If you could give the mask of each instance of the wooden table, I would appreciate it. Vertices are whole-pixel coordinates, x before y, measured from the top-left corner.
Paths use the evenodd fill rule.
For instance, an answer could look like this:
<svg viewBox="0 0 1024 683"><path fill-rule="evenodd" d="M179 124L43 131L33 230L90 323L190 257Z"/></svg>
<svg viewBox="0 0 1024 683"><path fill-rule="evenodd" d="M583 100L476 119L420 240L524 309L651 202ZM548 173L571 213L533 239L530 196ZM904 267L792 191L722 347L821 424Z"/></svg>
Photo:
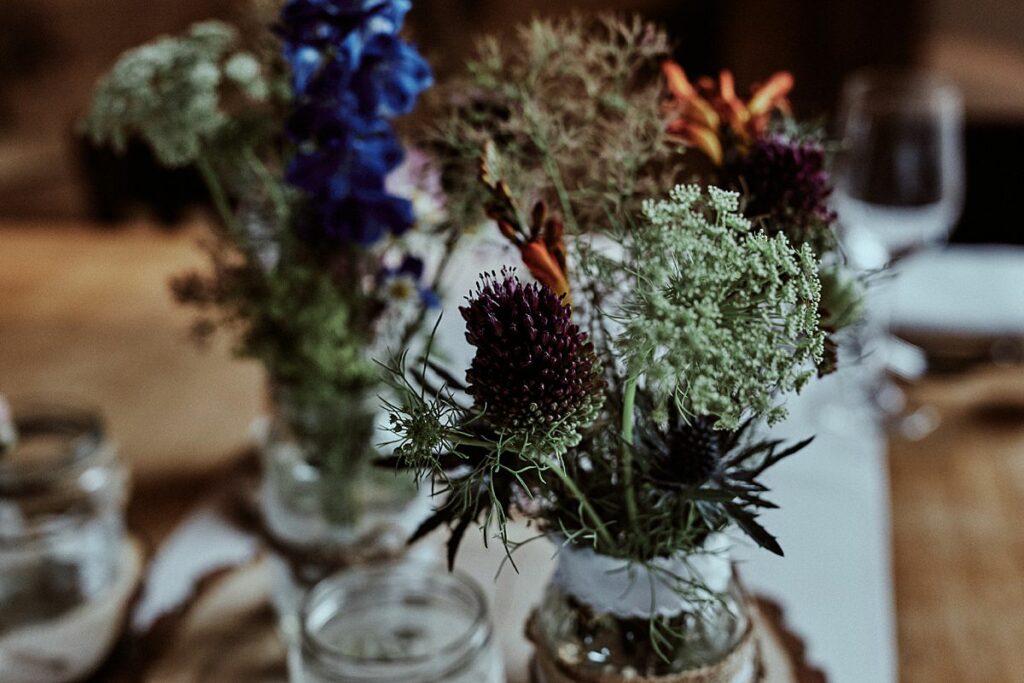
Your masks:
<svg viewBox="0 0 1024 683"><path fill-rule="evenodd" d="M915 392L915 398L938 406L943 417L938 430L920 442L893 441L890 448L895 583L901 680L908 682L1004 682L1024 680L1024 426L1024 368L993 368L966 376L930 379Z"/></svg>
<svg viewBox="0 0 1024 683"><path fill-rule="evenodd" d="M61 393L82 396L104 409L124 455L136 473L136 493L129 512L130 524L154 544L165 535L206 484L230 466L247 441L247 427L261 406L261 377L255 365L231 360L224 342L202 351L188 344L189 313L171 303L165 282L172 274L203 263L194 243L201 233L197 225L172 235L141 225L104 233L84 226L0 225L0 390L16 395ZM907 683L994 683L1019 681L1024 670L1024 459L1024 369L1016 366L930 380L914 390L917 397L939 406L943 419L939 430L921 442L893 442L891 452L894 557L901 680Z"/></svg>

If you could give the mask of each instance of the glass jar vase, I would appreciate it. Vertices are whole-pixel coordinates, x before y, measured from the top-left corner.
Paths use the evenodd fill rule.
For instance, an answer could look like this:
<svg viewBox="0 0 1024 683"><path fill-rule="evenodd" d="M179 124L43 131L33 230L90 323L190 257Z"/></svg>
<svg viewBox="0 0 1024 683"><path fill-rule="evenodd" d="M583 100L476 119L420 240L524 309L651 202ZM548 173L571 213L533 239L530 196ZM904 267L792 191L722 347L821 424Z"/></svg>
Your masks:
<svg viewBox="0 0 1024 683"><path fill-rule="evenodd" d="M713 534L699 554L656 559L645 566L602 555L589 548L567 545L559 552L557 569L528 626L528 635L535 645L534 678L537 683L564 683L568 681L657 681L715 683L752 683L757 680L759 665L746 596L736 581L725 548L725 539Z"/></svg>
<svg viewBox="0 0 1024 683"><path fill-rule="evenodd" d="M301 612L302 635L297 657L291 662L290 675L293 683L505 683L504 666L482 592L468 577L422 561L405 561L395 564L358 568L332 576L315 587L307 596Z"/></svg>
<svg viewBox="0 0 1024 683"><path fill-rule="evenodd" d="M4 446L0 450L0 667L6 681L60 681L76 679L97 664L120 633L128 601L141 569L141 559L126 541L123 511L127 495L127 473L105 435L101 419L93 412L60 407L15 405L12 420L6 424Z"/></svg>
<svg viewBox="0 0 1024 683"><path fill-rule="evenodd" d="M310 587L328 575L347 567L391 560L406 552L406 541L430 511L428 492L419 492L411 476L373 464L380 456L373 442L382 436L377 424L376 392L369 390L339 397L334 401L317 402L297 401L286 388L278 386L272 390L272 413L267 431L259 443L264 470L259 499L266 530L275 549L273 598L287 635L295 636L300 599Z"/></svg>

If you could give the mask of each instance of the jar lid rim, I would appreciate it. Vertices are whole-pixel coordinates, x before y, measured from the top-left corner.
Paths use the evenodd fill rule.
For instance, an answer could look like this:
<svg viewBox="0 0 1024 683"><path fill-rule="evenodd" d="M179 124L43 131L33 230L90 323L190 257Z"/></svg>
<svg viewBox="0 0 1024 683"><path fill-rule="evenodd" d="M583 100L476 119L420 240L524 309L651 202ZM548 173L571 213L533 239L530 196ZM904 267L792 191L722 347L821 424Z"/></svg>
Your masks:
<svg viewBox="0 0 1024 683"><path fill-rule="evenodd" d="M366 683L389 683L393 679L374 676L373 667L411 668L436 661L438 670L430 673L442 676L458 671L493 639L486 598L482 590L472 578L460 571L445 571L435 563L419 559L404 558L391 563L345 570L324 579L306 594L300 613L303 647L311 649L314 654L354 668L365 668L364 674ZM329 599L365 591L374 585L393 586L396 579L418 581L424 584L434 583L436 588L448 588L461 593L473 610L466 628L450 634L445 643L428 653L400 658L382 658L353 656L310 632L310 622L315 620L317 606ZM357 674L345 680L360 681L365 680ZM408 680L403 676L394 679L395 683ZM343 598L338 606L343 607L345 603Z"/></svg>
<svg viewBox="0 0 1024 683"><path fill-rule="evenodd" d="M18 436L13 452L19 448L19 443L25 443L32 439L47 436L63 436L63 443L44 455L26 462L7 455L0 458L0 486L31 484L58 479L105 452L106 434L104 421L99 411L88 407L81 407L51 402L16 403L12 421Z"/></svg>

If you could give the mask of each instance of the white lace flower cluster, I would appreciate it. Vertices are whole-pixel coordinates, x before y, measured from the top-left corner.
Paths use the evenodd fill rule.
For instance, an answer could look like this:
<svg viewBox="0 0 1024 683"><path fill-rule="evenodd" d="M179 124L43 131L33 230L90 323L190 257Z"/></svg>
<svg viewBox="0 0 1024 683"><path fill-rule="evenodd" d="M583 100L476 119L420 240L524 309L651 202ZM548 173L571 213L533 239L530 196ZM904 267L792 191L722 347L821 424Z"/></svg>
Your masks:
<svg viewBox="0 0 1024 683"><path fill-rule="evenodd" d="M238 39L236 30L221 22L209 21L197 24L183 37L165 37L125 53L110 73L98 84L92 108L84 123L84 128L97 144L108 143L118 150L123 150L131 136L138 135L150 145L161 163L168 166L183 166L195 162L208 141L220 133L231 119L221 107L221 88L230 84L251 100L262 103L269 95L269 86L255 57L245 51L232 51Z"/></svg>
<svg viewBox="0 0 1024 683"><path fill-rule="evenodd" d="M626 243L627 265L634 285L622 309L623 334L619 340L629 373L639 378L655 400L655 419L663 418L668 400L675 400L684 414L714 416L720 429L735 429L746 416L758 415L773 423L786 415L778 395L800 387L814 374L814 363L821 359L825 336L819 325L820 266L808 245L797 251L781 233L772 237L751 230L751 224L739 211L739 195L712 187L705 192L695 185L676 186L667 200L645 202L645 222L630 235Z"/></svg>

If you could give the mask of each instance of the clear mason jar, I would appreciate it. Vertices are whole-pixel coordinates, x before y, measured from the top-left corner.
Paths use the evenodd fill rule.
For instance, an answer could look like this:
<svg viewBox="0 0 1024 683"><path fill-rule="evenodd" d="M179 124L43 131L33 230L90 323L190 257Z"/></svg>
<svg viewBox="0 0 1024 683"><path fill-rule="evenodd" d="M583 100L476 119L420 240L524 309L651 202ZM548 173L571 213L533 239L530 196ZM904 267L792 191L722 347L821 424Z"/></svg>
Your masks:
<svg viewBox="0 0 1024 683"><path fill-rule="evenodd" d="M585 680L628 680L640 677L670 676L673 681L689 680L687 672L703 683L753 683L757 675L757 652L750 634L751 625L747 598L737 582L727 555L707 554L692 557L661 558L647 568L571 546L560 550L558 567L528 627L539 654L534 669L536 683L563 683L569 671Z"/></svg>
<svg viewBox="0 0 1024 683"><path fill-rule="evenodd" d="M290 668L290 678L295 683L505 683L504 665L481 589L469 578L459 573L448 573L438 565L421 561L405 561L394 564L359 568L333 575L316 586L306 597L301 613L301 642Z"/></svg>
<svg viewBox="0 0 1024 683"><path fill-rule="evenodd" d="M0 634L56 618L102 595L116 577L125 535L123 514L127 491L127 474L104 433L102 420L94 413L66 408L16 406L13 421L18 440L0 458Z"/></svg>
<svg viewBox="0 0 1024 683"><path fill-rule="evenodd" d="M372 464L380 456L373 443L383 435L377 427L378 414L376 392L371 390L340 397L335 401L311 405L295 402L287 389L279 386L272 389L272 413L267 431L260 444L263 466L260 503L266 529L275 547L273 599L287 636L296 636L299 604L306 590L325 577L347 567L390 560L405 553L407 539L430 511L428 492L419 492L411 476Z"/></svg>

